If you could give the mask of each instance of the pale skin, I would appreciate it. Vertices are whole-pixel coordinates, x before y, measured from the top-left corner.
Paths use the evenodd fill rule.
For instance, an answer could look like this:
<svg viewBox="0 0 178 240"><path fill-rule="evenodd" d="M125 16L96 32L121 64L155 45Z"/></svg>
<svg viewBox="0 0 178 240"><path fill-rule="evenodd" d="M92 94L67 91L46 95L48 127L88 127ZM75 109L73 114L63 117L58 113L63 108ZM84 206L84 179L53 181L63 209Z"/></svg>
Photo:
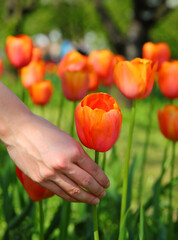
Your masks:
<svg viewBox="0 0 178 240"><path fill-rule="evenodd" d="M107 177L100 167L91 159L78 142L69 135L58 128L54 125L43 118L32 113L14 93L1 82L0 83L0 139L6 148L11 158L18 167L30 178L37 183L53 192L60 197L71 202L82 202L90 204L97 204L100 198L105 197L105 189L109 187L109 181Z"/></svg>

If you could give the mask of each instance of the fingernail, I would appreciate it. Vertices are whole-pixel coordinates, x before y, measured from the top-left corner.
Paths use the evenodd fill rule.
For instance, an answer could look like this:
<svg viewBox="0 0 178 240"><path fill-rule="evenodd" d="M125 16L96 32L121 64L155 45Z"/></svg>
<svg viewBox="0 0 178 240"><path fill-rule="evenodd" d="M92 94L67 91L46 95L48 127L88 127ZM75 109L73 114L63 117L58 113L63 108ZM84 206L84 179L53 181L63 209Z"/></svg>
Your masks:
<svg viewBox="0 0 178 240"><path fill-rule="evenodd" d="M110 182L108 182L106 186L107 189L110 185Z"/></svg>
<svg viewBox="0 0 178 240"><path fill-rule="evenodd" d="M98 204L100 200L97 198L95 198L92 202L92 204L96 205L97 204Z"/></svg>
<svg viewBox="0 0 178 240"><path fill-rule="evenodd" d="M106 195L106 192L104 190L100 195L99 197L102 198Z"/></svg>

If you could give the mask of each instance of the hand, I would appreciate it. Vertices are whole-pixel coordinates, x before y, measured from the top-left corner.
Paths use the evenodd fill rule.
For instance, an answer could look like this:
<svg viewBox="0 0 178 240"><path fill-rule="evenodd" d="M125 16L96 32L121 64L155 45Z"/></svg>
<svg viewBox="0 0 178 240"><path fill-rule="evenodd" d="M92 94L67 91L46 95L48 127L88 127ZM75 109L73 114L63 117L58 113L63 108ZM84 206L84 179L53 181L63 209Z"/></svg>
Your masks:
<svg viewBox="0 0 178 240"><path fill-rule="evenodd" d="M11 134L4 142L5 145L10 156L17 166L30 178L37 183L53 192L57 195L68 201L75 202L82 202L90 204L97 204L100 198L105 197L105 188L109 187L109 181L108 179L100 167L90 158L78 142L66 133L62 131L51 123L41 117L28 113L28 117L24 118L25 120L21 120L20 124L15 125Z"/></svg>

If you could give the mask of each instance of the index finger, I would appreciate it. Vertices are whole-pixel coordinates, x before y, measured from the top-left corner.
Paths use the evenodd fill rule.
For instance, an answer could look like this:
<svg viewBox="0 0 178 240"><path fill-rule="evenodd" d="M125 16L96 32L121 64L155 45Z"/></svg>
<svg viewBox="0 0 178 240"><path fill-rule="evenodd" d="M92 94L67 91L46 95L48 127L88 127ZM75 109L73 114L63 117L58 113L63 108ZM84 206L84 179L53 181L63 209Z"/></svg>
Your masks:
<svg viewBox="0 0 178 240"><path fill-rule="evenodd" d="M92 176L93 176L96 181L102 186L105 188L108 188L110 185L109 179L108 178L99 165L97 165L84 151L84 154L82 154L80 159L77 159L77 160L76 164L87 172Z"/></svg>

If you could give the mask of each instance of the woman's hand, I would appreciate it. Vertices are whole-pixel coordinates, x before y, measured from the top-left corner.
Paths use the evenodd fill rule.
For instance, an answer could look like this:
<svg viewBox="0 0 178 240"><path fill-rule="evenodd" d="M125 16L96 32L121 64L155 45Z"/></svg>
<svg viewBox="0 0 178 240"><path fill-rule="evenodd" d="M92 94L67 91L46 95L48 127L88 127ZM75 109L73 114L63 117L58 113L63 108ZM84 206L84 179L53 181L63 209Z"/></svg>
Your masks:
<svg viewBox="0 0 178 240"><path fill-rule="evenodd" d="M46 120L40 117L28 112L27 116L22 121L21 119L20 124L14 125L13 130L4 143L10 156L17 166L30 178L37 183L53 192L66 200L73 202L84 202L90 204L97 204L100 198L105 197L105 188L109 187L109 181L108 179L100 167L90 158L78 142L70 136Z"/></svg>

